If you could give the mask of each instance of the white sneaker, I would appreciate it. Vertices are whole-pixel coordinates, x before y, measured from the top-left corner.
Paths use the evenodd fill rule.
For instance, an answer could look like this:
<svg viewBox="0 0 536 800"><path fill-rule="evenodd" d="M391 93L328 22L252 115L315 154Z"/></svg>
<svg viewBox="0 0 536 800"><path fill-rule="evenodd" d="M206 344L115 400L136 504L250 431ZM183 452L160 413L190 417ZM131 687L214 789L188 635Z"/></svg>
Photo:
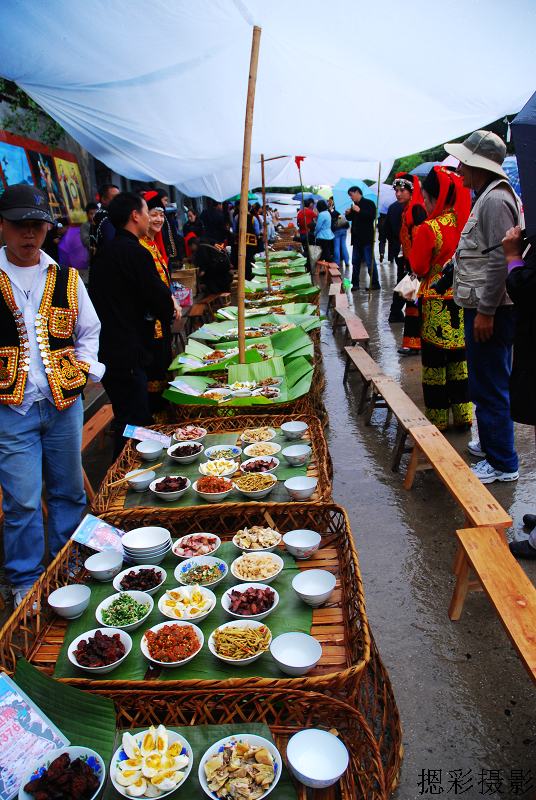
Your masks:
<svg viewBox="0 0 536 800"><path fill-rule="evenodd" d="M15 587L12 589L13 599L14 608L16 608L21 604L25 597L31 590L33 587L33 583L32 585L19 587Z"/></svg>
<svg viewBox="0 0 536 800"><path fill-rule="evenodd" d="M472 471L483 484L491 483L496 481L507 482L518 480L519 475L518 471L508 473L497 470L485 459L472 466Z"/></svg>
<svg viewBox="0 0 536 800"><path fill-rule="evenodd" d="M477 437L471 440L467 444L467 449L470 453L472 455L476 457L482 458L486 458L486 453L482 449L480 441L477 435Z"/></svg>

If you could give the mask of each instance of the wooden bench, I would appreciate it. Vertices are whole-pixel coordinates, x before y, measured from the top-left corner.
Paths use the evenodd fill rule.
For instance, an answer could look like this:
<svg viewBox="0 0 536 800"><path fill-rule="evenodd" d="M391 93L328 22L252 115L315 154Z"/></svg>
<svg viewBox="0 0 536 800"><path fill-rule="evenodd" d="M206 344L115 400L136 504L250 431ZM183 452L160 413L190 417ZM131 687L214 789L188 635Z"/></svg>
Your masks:
<svg viewBox="0 0 536 800"><path fill-rule="evenodd" d="M352 345L359 344L366 349L368 349L369 343L369 335L361 319L356 315L354 311L340 304L336 305L333 323L333 332L339 327L345 326L346 330L345 336L345 340L350 340Z"/></svg>
<svg viewBox="0 0 536 800"><path fill-rule="evenodd" d="M423 426L431 426L431 424L419 408L404 391L398 382L380 372L371 375L370 380L371 389L365 421L368 426L371 422L372 416L375 410L381 408L387 409L386 424L390 421L393 414L397 421L397 433L393 453L391 468L396 472L399 468L401 459L404 453L412 452L413 448L406 445L410 429Z"/></svg>
<svg viewBox="0 0 536 800"><path fill-rule="evenodd" d="M95 439L99 439L99 444L102 448L104 441L104 434L106 429L113 419L113 413L111 404L106 404L99 409L83 426L81 454L93 443ZM91 504L95 496L95 492L83 468L84 486L88 500Z"/></svg>
<svg viewBox="0 0 536 800"><path fill-rule="evenodd" d="M358 406L358 413L361 414L365 407L372 378L383 374L381 368L361 346L347 346L344 348L346 359L343 382L347 381L349 373L352 368L357 369L361 378L362 386Z"/></svg>
<svg viewBox="0 0 536 800"><path fill-rule="evenodd" d="M412 487L416 471L425 468L434 470L464 512L467 527L491 526L499 530L504 536L504 531L512 525L512 519L475 475L464 460L435 426L430 425L419 427L411 427L408 431L414 442L414 447L403 486L408 490ZM424 459L424 464L419 463Z"/></svg>
<svg viewBox="0 0 536 800"><path fill-rule="evenodd" d="M497 612L500 620L518 653L532 680L536 682L536 589L510 552L506 543L493 527L486 526L466 529L456 531L462 557L458 560L457 580L449 608L449 616L451 620L459 620L468 591L474 588L483 589ZM473 586L469 578L471 568L476 572L478 587Z"/></svg>

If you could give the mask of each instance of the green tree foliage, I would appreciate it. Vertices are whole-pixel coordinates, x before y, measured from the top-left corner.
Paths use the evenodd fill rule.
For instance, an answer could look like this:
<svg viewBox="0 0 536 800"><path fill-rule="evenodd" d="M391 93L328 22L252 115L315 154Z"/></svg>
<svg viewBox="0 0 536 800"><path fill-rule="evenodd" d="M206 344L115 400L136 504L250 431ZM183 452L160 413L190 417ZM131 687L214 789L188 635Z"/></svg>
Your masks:
<svg viewBox="0 0 536 800"><path fill-rule="evenodd" d="M37 139L48 146L54 147L59 143L65 132L63 128L54 120L31 98L19 87L11 81L0 79L0 99L7 103L9 110L3 118L3 125L5 129L15 134Z"/></svg>

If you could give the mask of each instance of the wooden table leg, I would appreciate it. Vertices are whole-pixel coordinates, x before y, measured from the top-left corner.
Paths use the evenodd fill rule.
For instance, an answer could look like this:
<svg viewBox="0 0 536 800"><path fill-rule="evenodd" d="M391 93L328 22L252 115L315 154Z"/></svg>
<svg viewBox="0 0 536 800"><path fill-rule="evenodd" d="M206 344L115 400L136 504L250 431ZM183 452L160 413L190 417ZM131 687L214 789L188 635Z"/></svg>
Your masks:
<svg viewBox="0 0 536 800"><path fill-rule="evenodd" d="M391 468L393 472L397 472L399 469L402 456L404 454L408 431L403 428L399 421L395 446L393 452L393 456Z"/></svg>
<svg viewBox="0 0 536 800"><path fill-rule="evenodd" d="M403 485L406 490L410 490L412 487L417 469L419 459L419 455L420 451L416 443L414 443L413 451L411 455Z"/></svg>
<svg viewBox="0 0 536 800"><path fill-rule="evenodd" d="M459 566L456 583L448 610L449 617L452 621L456 621L460 619L469 587L469 563L461 547L463 557Z"/></svg>

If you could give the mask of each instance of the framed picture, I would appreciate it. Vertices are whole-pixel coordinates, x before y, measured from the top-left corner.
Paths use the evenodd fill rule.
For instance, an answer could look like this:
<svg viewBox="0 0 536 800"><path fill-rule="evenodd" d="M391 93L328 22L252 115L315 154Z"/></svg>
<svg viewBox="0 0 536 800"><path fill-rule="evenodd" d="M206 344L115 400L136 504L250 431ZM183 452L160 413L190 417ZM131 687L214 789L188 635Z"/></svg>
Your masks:
<svg viewBox="0 0 536 800"><path fill-rule="evenodd" d="M54 159L58 181L62 197L67 210L67 214L73 223L84 223L86 220L86 215L84 209L87 202L81 174L78 165L75 161L70 161L56 157Z"/></svg>
<svg viewBox="0 0 536 800"><path fill-rule="evenodd" d="M20 183L25 183L30 185L34 185L31 169L24 148L18 146L4 141L0 141L0 171L1 177L0 194L9 185Z"/></svg>
<svg viewBox="0 0 536 800"><path fill-rule="evenodd" d="M34 150L26 150L32 168L35 184L47 194L50 207L52 214L55 219L68 216L64 200L60 189L53 157L45 153Z"/></svg>

